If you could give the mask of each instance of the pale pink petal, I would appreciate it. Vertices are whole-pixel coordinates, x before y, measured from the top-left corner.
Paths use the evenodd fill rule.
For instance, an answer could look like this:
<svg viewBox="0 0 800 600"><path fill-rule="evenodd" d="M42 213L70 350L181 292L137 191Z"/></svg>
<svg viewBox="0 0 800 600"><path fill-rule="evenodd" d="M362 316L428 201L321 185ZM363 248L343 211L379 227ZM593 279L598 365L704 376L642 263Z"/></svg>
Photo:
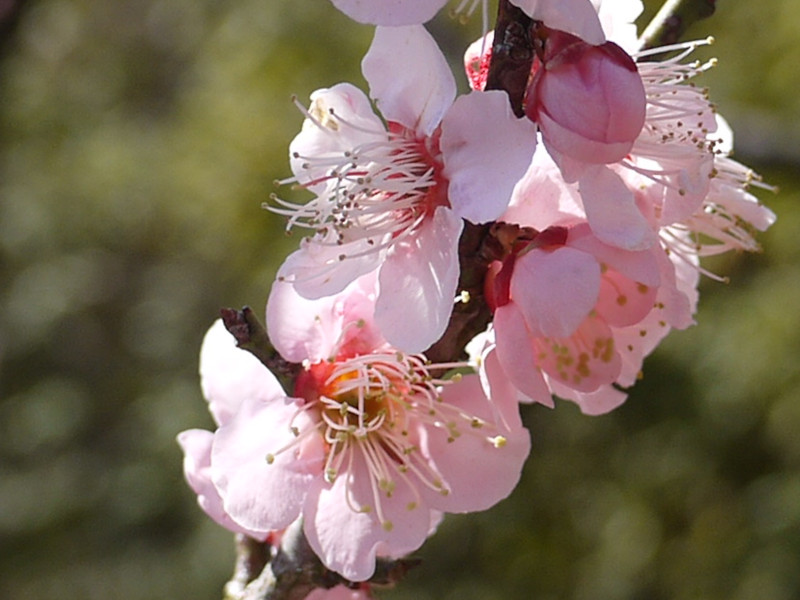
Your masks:
<svg viewBox="0 0 800 600"><path fill-rule="evenodd" d="M335 7L351 18L361 23L394 27L398 26L420 24L428 21L446 4L447 0L331 0Z"/></svg>
<svg viewBox="0 0 800 600"><path fill-rule="evenodd" d="M422 490L430 506L448 512L468 512L487 509L508 496L519 481L521 470L530 450L530 438L527 430L522 427L517 411L517 403L512 400L504 411L513 421L506 423L507 427L495 428L488 426L482 428L472 427L466 422L460 430L461 434L453 440L446 428L426 428L422 441L423 450L431 459L450 493L446 495L428 489ZM491 423L497 418L489 400L485 397L478 376L464 376L461 381L444 387L442 394L444 402Z"/></svg>
<svg viewBox="0 0 800 600"><path fill-rule="evenodd" d="M635 202L633 193L625 184L618 174L606 167L597 166L587 170L580 179L579 188L589 223L594 234L605 243L628 250L642 250L648 248L655 242L656 236L652 229L637 207Z"/></svg>
<svg viewBox="0 0 800 600"><path fill-rule="evenodd" d="M612 332L608 325L599 317L592 315L587 318L570 338L537 338L534 343L537 360L542 370L547 374L549 379L558 381L570 388L580 392L593 392L602 385L614 382L621 371L621 360L615 345Z"/></svg>
<svg viewBox="0 0 800 600"><path fill-rule="evenodd" d="M210 472L211 452L213 434L208 431L196 429L182 432L176 437L184 453L184 460L183 464L185 477L190 487L197 495L198 504L216 523L235 533L242 533L259 540L264 540L269 535L270 531L254 531L241 527L231 519L223 509L222 500L211 480Z"/></svg>
<svg viewBox="0 0 800 600"><path fill-rule="evenodd" d="M413 353L423 351L441 337L448 323L452 310L459 274L458 253L458 240L464 223L449 208L441 207L415 233L393 246L386 261L381 268L379 278L380 291L375 309L375 321L388 342L400 350Z"/></svg>
<svg viewBox="0 0 800 600"><path fill-rule="evenodd" d="M536 144L536 127L530 120L517 118L511 110L507 94L500 91L474 92L457 99L442 121L442 133L440 145L443 155L445 176L449 181L449 199L454 212L473 223L480 223L497 219L503 212L508 204L516 182L523 176L530 163Z"/></svg>
<svg viewBox="0 0 800 600"><path fill-rule="evenodd" d="M528 397L521 393L506 374L499 360L496 345L493 340L491 345L485 349L480 358L478 372L484 393L497 407L504 422L511 423L516 423L518 418L518 403L531 401ZM467 350L469 351L469 344Z"/></svg>
<svg viewBox="0 0 800 600"><path fill-rule="evenodd" d="M595 310L608 324L614 327L622 327L632 325L640 321L651 312L654 306L658 291L657 287L647 286L632 280L613 270L609 269L603 274L598 301Z"/></svg>
<svg viewBox="0 0 800 600"><path fill-rule="evenodd" d="M543 146L539 146L535 152L529 169L520 181L516 184L509 207L503 215L501 220L526 226L542 231L552 226L568 226L586 219L576 185L568 184L550 155Z"/></svg>
<svg viewBox="0 0 800 600"><path fill-rule="evenodd" d="M311 239L303 239L299 249L288 256L278 271L278 278L293 284L297 292L304 297L314 299L332 295L340 292L355 279L376 269L383 257L383 253L375 250L373 245L363 239L340 245L323 238L316 237Z"/></svg>
<svg viewBox="0 0 800 600"><path fill-rule="evenodd" d="M238 348L235 339L227 330L221 320L217 320L207 332L201 348L199 368L203 393L209 404L209 409L217 424L225 424L238 409L241 403L247 399L269 400L285 395L281 385L270 371L250 352Z"/></svg>
<svg viewBox="0 0 800 600"><path fill-rule="evenodd" d="M611 245L605 244L592 234L591 228L586 224L580 224L569 229L567 245L588 253L595 257L599 263L606 265L633 280L649 286L658 286L661 280L659 263L656 255L662 252L658 246L639 251L627 250Z"/></svg>
<svg viewBox="0 0 800 600"><path fill-rule="evenodd" d="M600 281L600 268L596 260L589 254L567 247L561 247L551 251L535 249L519 257L515 264L510 286L511 298L523 315L530 331L536 336L555 337L566 337L572 334L594 307L598 296Z"/></svg>
<svg viewBox="0 0 800 600"><path fill-rule="evenodd" d="M429 136L439 124L455 97L456 91L455 80L447 62L433 38L422 26L402 27L377 27L374 39L362 62L362 71L370 87L370 95L387 121L398 123L420 134Z"/></svg>
<svg viewBox="0 0 800 600"><path fill-rule="evenodd" d="M671 326L680 329L685 329L695 324L693 317L696 311L699 297L698 291L699 277L698 260L696 256L690 261L679 257L674 253L669 254L662 252L657 255L661 269L662 283L660 287L657 301L663 308L663 320Z"/></svg>
<svg viewBox="0 0 800 600"><path fill-rule="evenodd" d="M512 0L512 3L519 7L529 16L535 20L543 21L547 27L564 31L574 34L590 44L601 44L606 40L597 13L589 0Z"/></svg>
<svg viewBox="0 0 800 600"><path fill-rule="evenodd" d="M431 524L429 508L419 505L410 489L400 481L391 496L379 491L379 508L370 485L370 476L361 454L354 450L352 464L336 478L332 485L324 483L321 478L314 482L303 511L305 534L310 544L325 566L351 581L365 581L374 574L376 554L380 550L405 554L419 548L427 537Z"/></svg>
<svg viewBox="0 0 800 600"><path fill-rule="evenodd" d="M678 167L669 163L661 165L661 169L666 170L671 169L677 173L664 178L673 185L664 187L664 193L659 221L660 225L669 225L686 219L702 207L703 202L708 194L713 170L715 166L713 157L710 153L706 153L689 162L685 161Z"/></svg>
<svg viewBox="0 0 800 600"><path fill-rule="evenodd" d="M554 405L550 391L546 384L536 360L535 349L522 314L514 303L510 303L497 309L494 315L494 326L496 334L497 352L498 359L505 373L521 393L528 397L531 401L540 403L552 408Z"/></svg>
<svg viewBox="0 0 800 600"><path fill-rule="evenodd" d="M670 332L671 328L665 320L665 311L657 305L643 320L629 327L614 329L615 344L622 360L622 368L617 383L625 388L634 385L641 376L642 363L645 357L651 353L661 340Z"/></svg>
<svg viewBox="0 0 800 600"><path fill-rule="evenodd" d="M373 597L370 592L364 589L351 589L343 585L338 585L329 589L317 588L307 595L304 600L368 600Z"/></svg>
<svg viewBox="0 0 800 600"><path fill-rule="evenodd" d="M377 295L377 272L373 272L357 279L341 294L335 307L338 326L341 332L337 347L339 357L345 357L367 354L387 344L374 318L374 314Z"/></svg>
<svg viewBox="0 0 800 600"><path fill-rule="evenodd" d="M274 281L267 304L266 315L267 332L273 345L283 358L291 362L301 363L306 360L317 361L330 357L339 335L340 325L334 317L333 310L337 297L331 296L315 300L309 300L299 295L292 284L280 281Z"/></svg>
<svg viewBox="0 0 800 600"><path fill-rule="evenodd" d="M776 217L775 213L760 203L756 197L751 194L744 188L721 184L719 179L713 179L706 201L717 204L722 207L732 216L754 227L759 231L764 231L774 224ZM733 169L743 167L731 159L717 157L719 167Z"/></svg>
<svg viewBox="0 0 800 600"><path fill-rule="evenodd" d="M284 529L299 516L308 489L314 479L320 477L324 461L323 441L316 431L299 440L293 433L293 427L302 432L313 426L305 413L298 414L300 405L290 397L267 402L245 401L232 419L217 430L213 444L211 461L212 479L222 498L225 511L240 525L248 529L263 530ZM275 455L271 465L266 458Z"/></svg>
<svg viewBox="0 0 800 600"><path fill-rule="evenodd" d="M560 384L556 381L551 382L554 393L560 397L575 402L579 407L582 413L592 416L602 415L607 413L623 404L627 398L627 394L611 385L605 385L592 392L579 392Z"/></svg>
<svg viewBox="0 0 800 600"><path fill-rule="evenodd" d="M308 360L313 362L330 358L336 350L341 351L345 344L353 351L357 345L364 345L370 351L384 343L374 323L373 314L377 285L377 272L372 272L355 280L340 293L315 300L309 300L300 296L291 284L279 281L274 282L267 305L267 329L271 342L286 360L299 363ZM356 334L361 339L357 341L351 341ZM351 324L349 329L344 327L345 323Z"/></svg>

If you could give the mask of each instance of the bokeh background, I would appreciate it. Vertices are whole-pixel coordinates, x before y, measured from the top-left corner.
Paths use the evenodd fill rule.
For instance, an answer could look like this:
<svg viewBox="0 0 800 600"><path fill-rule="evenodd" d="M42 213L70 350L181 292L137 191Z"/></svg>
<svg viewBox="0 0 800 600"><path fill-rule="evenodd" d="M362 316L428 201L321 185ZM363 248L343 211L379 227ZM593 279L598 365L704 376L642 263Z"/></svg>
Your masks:
<svg viewBox="0 0 800 600"><path fill-rule="evenodd" d="M282 221L259 207L287 171L287 146L303 119L289 99L344 80L363 86L358 64L371 39L371 29L350 22L322 0L0 0L0 539L0 597L11 599L216 599L233 565L232 537L203 517L182 477L176 434L184 428L212 426L199 390L196 369L200 340L221 306L251 305L260 313L279 262L298 241L283 234ZM760 194L780 216L757 255L736 255L710 264L713 271L731 276L731 284L704 280L697 327L672 334L646 364L645 377L622 408L603 418L584 417L569 403L524 411L535 443L520 486L509 499L483 514L450 517L419 553L424 563L385 599L788 600L800 598L800 191L800 6L795 0L719 1L717 15L691 28L690 38L714 34L720 65L703 78L737 134L737 156L782 188L780 195ZM457 68L464 45L479 34L479 18L463 26L443 14L430 26Z"/></svg>

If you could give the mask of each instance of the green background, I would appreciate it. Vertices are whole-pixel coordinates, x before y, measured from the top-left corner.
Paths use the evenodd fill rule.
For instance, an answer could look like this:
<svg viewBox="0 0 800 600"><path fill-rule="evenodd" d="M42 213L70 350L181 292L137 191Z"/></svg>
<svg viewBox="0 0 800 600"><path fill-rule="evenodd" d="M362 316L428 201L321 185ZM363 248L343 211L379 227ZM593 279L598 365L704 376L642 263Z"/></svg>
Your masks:
<svg viewBox="0 0 800 600"><path fill-rule="evenodd" d="M358 64L371 39L371 28L351 23L325 0L36 0L23 2L19 18L0 41L0 597L12 599L216 599L233 565L232 537L203 516L181 475L181 454L173 438L181 429L211 426L196 376L199 343L220 307L250 305L260 314L277 266L299 239L283 235L283 220L259 208L288 170L287 146L303 119L290 100L344 80L364 86ZM523 409L534 447L519 487L509 499L483 514L449 517L418 555L425 561L386 599L777 600L800 598L800 216L797 179L800 160L800 7L795 0L720 1L716 16L693 27L689 37L716 36L717 44L700 55L720 57L720 65L702 78L737 134L737 156L782 188L780 195L760 194L780 218L765 236L761 255L733 255L709 264L715 272L732 276L730 285L704 280L697 327L672 334L645 365L645 376L625 405L607 417L586 418L570 403ZM430 27L457 69L464 46L479 34L479 18L460 26L444 13Z"/></svg>

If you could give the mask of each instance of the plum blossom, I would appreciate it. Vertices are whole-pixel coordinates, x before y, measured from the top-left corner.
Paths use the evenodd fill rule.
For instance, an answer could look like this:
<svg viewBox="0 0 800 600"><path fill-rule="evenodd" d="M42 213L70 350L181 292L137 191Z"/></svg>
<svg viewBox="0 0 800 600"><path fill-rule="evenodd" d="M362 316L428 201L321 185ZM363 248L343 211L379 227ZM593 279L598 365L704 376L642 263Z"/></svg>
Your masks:
<svg viewBox="0 0 800 600"><path fill-rule="evenodd" d="M516 484L531 443L520 420L515 397L499 395L488 400L476 374L443 379L439 373L465 364L429 365L423 356L402 353L383 341L372 319L376 278L370 276L356 281L339 294L317 300L303 299L288 283L275 283L268 306L269 335L286 360L302 362L303 368L290 395L277 388L264 366L266 390L254 395L252 386L227 375L230 364L253 357L233 347L218 328L213 328L203 348L203 389L224 390L227 397L234 398L243 392L242 401L211 436L210 460L207 472L225 516L244 531L278 531L302 516L306 538L325 565L351 581L364 581L374 573L376 555L398 558L420 547L445 512L466 512L485 509L507 496Z"/></svg>
<svg viewBox="0 0 800 600"><path fill-rule="evenodd" d="M587 225L583 223L569 228L557 226L538 232L530 228L522 229L506 259L492 263L487 281L487 297L494 314L493 328L499 364L512 383L529 399L552 407L552 393L577 400L575 394L593 394L604 387L611 393L609 387L621 378L625 360L634 360L637 348L628 343L625 352L616 342L617 331L638 324L654 311L661 283L661 275L657 252L666 260L662 250L625 251L604 244L592 235Z"/></svg>
<svg viewBox="0 0 800 600"><path fill-rule="evenodd" d="M671 329L691 326L696 303L697 264L669 254L658 244L641 251L624 250L602 242L589 227L577 184L566 184L548 153L537 151L525 177L518 182L510 206L494 228L505 249L503 257L491 264L486 281L486 298L495 315L490 342L483 353L485 359L490 355L497 364L495 369L509 379L525 398L553 407L552 395L575 401L588 415L605 412L622 403L627 395L620 389L633 385L640 373L642 361ZM637 202L647 209L646 199L637 194ZM650 227L658 229L650 209Z"/></svg>
<svg viewBox="0 0 800 600"><path fill-rule="evenodd" d="M299 183L317 196L302 206L276 198L275 211L289 216L288 227L305 226L315 231L313 237L304 239L299 250L289 256L279 271L279 280L292 283L303 297L318 298L339 292L355 278L378 268L380 284L375 317L385 337L395 346L409 352L422 351L442 335L451 311L459 272L457 246L463 218L476 222L488 222L500 215L508 203L514 184L526 170L536 142L533 125L512 115L504 92L476 92L455 99L455 81L442 54L423 26L379 28L361 66L373 97L387 124L372 111L366 94L346 83L313 93L303 129L289 147L294 177L282 183Z"/></svg>

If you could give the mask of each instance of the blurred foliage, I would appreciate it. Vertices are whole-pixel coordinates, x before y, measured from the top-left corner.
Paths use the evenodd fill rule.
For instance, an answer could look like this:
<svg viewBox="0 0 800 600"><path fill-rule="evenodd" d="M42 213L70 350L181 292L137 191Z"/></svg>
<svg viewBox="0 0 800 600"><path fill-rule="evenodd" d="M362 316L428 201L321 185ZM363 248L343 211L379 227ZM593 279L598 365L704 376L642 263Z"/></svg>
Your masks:
<svg viewBox="0 0 800 600"><path fill-rule="evenodd" d="M181 429L211 426L195 375L200 339L222 305L262 307L277 266L298 240L284 236L282 220L259 208L288 169L287 146L303 119L290 100L343 80L365 86L358 69L372 32L337 13L326 0L28 0L0 50L0 429L0 597L35 599L218 598L233 561L232 537L205 519L181 475L181 454L173 438ZM792 0L718 3L717 15L692 27L691 36L715 35L720 66L705 77L716 101L737 131L738 158L756 165L782 193L762 196L780 216L774 229L762 237L765 253L716 261L713 270L732 275L731 285L705 280L697 327L672 334L646 365L646 375L625 406L602 418L587 418L565 402L554 411L532 406L524 412L535 443L520 486L509 500L480 515L449 517L419 554L425 560L388 599L637 599L782 600L800 597L800 299L798 145L800 7ZM464 46L479 33L477 19L462 27L443 15L431 25L457 69Z"/></svg>

